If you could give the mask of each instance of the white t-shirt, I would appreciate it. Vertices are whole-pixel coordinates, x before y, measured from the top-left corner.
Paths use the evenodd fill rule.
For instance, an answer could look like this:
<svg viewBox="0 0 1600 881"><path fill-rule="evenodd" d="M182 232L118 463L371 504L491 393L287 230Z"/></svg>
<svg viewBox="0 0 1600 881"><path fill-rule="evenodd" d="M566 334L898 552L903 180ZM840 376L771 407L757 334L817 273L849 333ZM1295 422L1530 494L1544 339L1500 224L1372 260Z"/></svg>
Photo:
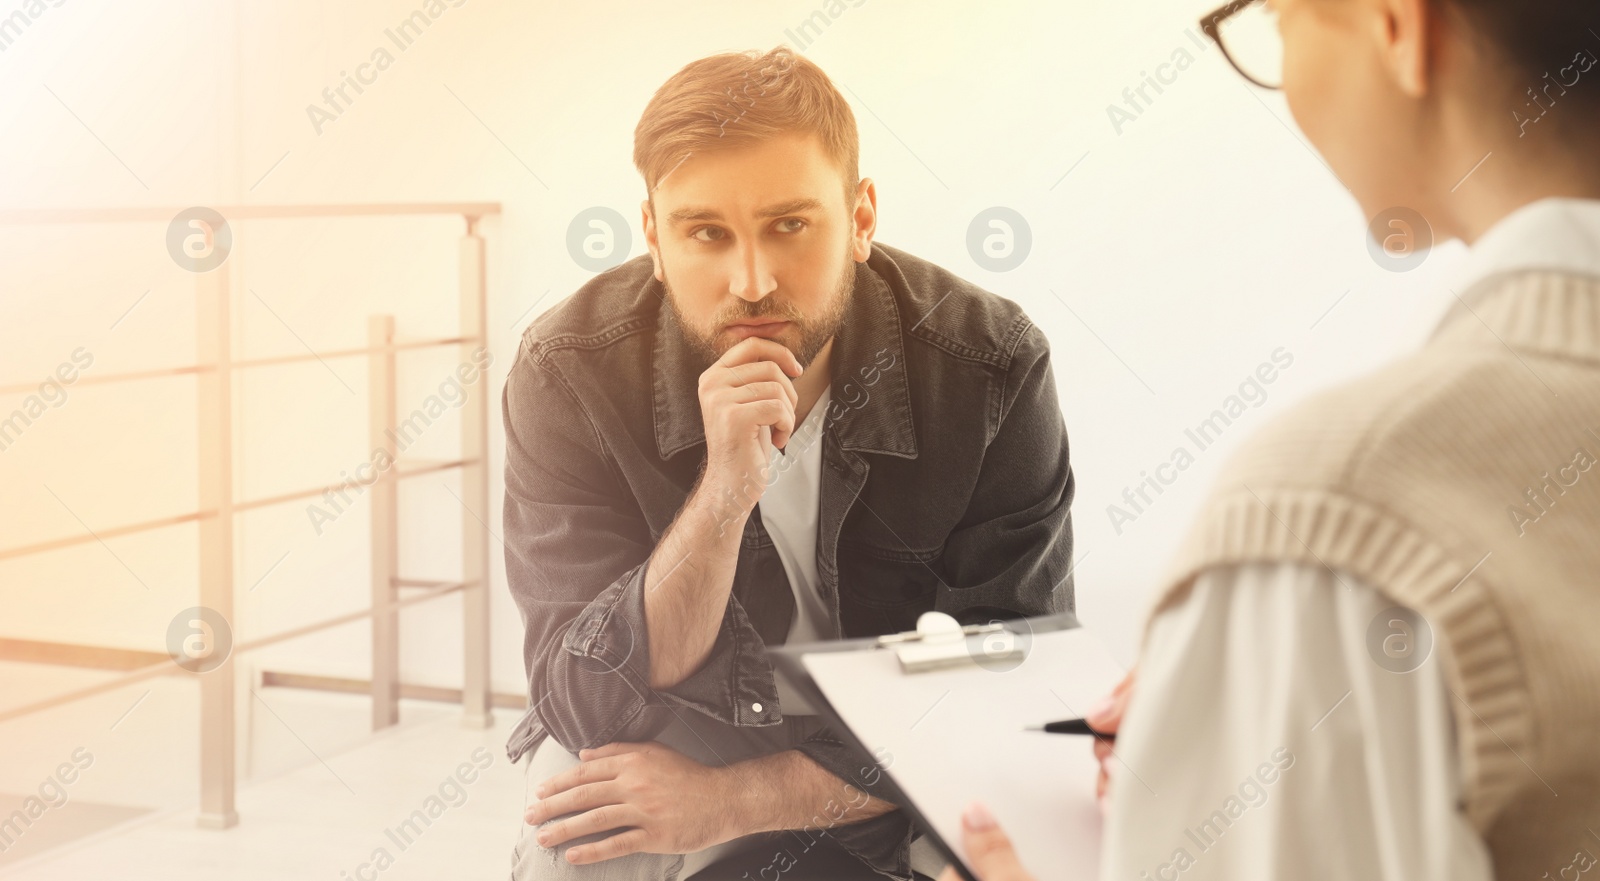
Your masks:
<svg viewBox="0 0 1600 881"><path fill-rule="evenodd" d="M769 482L758 505L765 529L771 537L795 597L797 613L786 638L787 643L812 642L832 637L832 609L822 601L816 561L823 431L832 387L825 389L791 437L786 450L773 449L770 463ZM814 709L778 677L780 708L785 715L814 713Z"/></svg>

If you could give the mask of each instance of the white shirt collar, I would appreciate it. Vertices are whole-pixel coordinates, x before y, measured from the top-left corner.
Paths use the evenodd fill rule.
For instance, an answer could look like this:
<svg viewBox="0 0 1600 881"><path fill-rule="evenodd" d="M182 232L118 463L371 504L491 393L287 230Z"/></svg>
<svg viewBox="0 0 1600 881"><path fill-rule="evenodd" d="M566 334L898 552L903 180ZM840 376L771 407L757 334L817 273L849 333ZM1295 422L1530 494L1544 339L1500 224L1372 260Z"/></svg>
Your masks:
<svg viewBox="0 0 1600 881"><path fill-rule="evenodd" d="M1600 278L1600 199L1547 198L1533 202L1512 212L1492 225L1473 245L1454 290L1464 298L1474 289L1497 276L1511 272L1535 269L1552 270Z"/></svg>

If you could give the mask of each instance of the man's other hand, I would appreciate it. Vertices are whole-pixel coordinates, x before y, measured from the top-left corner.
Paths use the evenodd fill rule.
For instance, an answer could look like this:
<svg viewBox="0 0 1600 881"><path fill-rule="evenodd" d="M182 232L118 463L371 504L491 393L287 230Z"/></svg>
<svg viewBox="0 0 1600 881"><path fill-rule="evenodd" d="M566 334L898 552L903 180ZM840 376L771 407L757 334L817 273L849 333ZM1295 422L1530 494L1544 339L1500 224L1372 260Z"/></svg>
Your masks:
<svg viewBox="0 0 1600 881"><path fill-rule="evenodd" d="M568 848L566 858L572 864L596 863L636 852L670 854L692 853L742 835L728 807L733 801L727 770L703 765L662 744L646 743L615 743L579 752L580 764L539 784L536 792L540 800L527 808L524 821L533 826L567 814L573 814L544 828L537 837L541 846L553 848L576 837L617 830L608 838Z"/></svg>

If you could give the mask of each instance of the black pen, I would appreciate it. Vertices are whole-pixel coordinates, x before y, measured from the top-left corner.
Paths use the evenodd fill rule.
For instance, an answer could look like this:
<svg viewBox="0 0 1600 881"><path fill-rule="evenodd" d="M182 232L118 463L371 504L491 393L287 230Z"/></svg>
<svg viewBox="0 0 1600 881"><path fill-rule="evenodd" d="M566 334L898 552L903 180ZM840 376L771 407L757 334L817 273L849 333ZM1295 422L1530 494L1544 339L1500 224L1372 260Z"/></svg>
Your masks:
<svg viewBox="0 0 1600 881"><path fill-rule="evenodd" d="M1091 728L1085 720L1080 718L1050 722L1040 726L1028 726L1023 730L1038 731L1054 734L1069 734L1090 735L1106 739L1114 739L1115 734L1103 734Z"/></svg>

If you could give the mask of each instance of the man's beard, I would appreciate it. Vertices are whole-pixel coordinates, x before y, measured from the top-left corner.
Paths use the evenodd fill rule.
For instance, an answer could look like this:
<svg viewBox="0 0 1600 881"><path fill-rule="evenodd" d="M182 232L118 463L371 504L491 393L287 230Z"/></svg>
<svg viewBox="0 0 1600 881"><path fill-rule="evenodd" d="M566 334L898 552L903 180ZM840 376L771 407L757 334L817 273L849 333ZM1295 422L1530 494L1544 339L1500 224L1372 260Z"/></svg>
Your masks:
<svg viewBox="0 0 1600 881"><path fill-rule="evenodd" d="M771 295L756 302L739 299L734 305L715 317L708 329L696 328L680 310L670 284L665 282L666 300L685 336L707 366L711 365L741 340L723 340L723 327L735 321L769 317L788 322L801 333L797 346L784 343L796 357L802 367L808 367L820 351L835 334L842 323L848 303L854 292L857 265L848 252L845 267L835 287L834 294L822 313L808 318L799 313L790 302L777 302Z"/></svg>

